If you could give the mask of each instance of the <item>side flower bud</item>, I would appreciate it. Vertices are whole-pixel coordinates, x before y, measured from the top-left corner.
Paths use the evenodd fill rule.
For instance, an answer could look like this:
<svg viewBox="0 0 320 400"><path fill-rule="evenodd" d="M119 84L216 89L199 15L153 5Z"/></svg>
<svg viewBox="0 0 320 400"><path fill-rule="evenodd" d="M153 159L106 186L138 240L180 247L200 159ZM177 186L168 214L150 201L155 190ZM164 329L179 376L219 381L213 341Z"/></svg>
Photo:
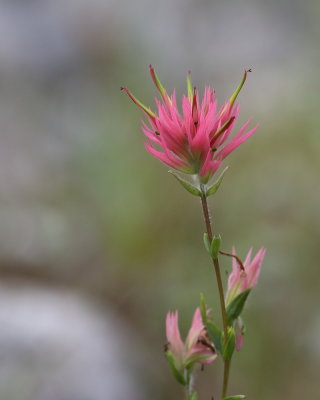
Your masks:
<svg viewBox="0 0 320 400"><path fill-rule="evenodd" d="M253 287L256 285L260 272L266 249L261 248L251 262L251 257L252 249L250 249L243 265L236 256L235 250L233 250L233 256L232 271L229 277L226 298L226 308L228 320L228 323L233 326L235 333L235 347L238 352L243 347L243 338L245 331L245 326L241 317L241 314L247 299Z"/></svg>
<svg viewBox="0 0 320 400"><path fill-rule="evenodd" d="M166 329L167 343L165 347L166 358L173 373L178 382L184 385L188 385L192 373L198 364L210 364L216 359L217 355L213 344L209 339L205 328L202 321L200 309L198 307L195 311L190 329L185 342L182 341L178 324L178 311L167 313L166 322Z"/></svg>
<svg viewBox="0 0 320 400"><path fill-rule="evenodd" d="M259 276L266 250L265 248L261 248L254 257L252 261L251 260L252 249L250 249L242 266L240 266L237 260L233 257L232 266L232 271L229 277L228 281L228 285L226 297L226 304L227 306L239 295L249 289L253 288L256 284ZM235 250L233 250L233 254L236 255Z"/></svg>

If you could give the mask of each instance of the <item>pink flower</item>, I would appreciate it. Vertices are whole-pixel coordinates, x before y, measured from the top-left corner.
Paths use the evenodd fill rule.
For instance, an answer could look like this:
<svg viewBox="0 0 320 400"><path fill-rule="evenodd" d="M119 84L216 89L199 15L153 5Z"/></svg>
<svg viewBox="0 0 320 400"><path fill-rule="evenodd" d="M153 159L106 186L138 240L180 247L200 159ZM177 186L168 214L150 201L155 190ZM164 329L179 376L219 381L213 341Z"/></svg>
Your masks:
<svg viewBox="0 0 320 400"><path fill-rule="evenodd" d="M215 98L215 91L208 86L205 87L202 100L200 100L198 91L192 87L189 73L187 78L188 88L188 96L182 96L182 115L178 109L175 90L170 97L160 82L152 66L150 64L150 73L154 83L161 95L161 102L156 98L157 113L152 111L131 94L127 88L122 88L134 102L143 110L147 117L148 124L142 122L142 129L147 139L145 145L148 152L170 167L188 174L198 174L202 183L206 183L219 168L223 160L242 143L248 139L256 130L257 126L246 132L250 119L246 122L234 137L227 143L239 113L239 106L234 104L237 96L246 79L249 70L245 72L241 83L233 95L226 103L219 107Z"/></svg>
<svg viewBox="0 0 320 400"><path fill-rule="evenodd" d="M265 248L261 248L254 257L252 261L251 260L252 249L250 249L243 264L244 270L242 268L239 264L237 260L233 257L232 266L232 271L229 277L228 281L228 285L226 297L226 305L230 304L233 299L246 290L255 286L257 282L266 250ZM236 254L234 248L233 250L233 254Z"/></svg>
<svg viewBox="0 0 320 400"><path fill-rule="evenodd" d="M203 325L200 310L198 307L194 314L191 327L187 336L185 343L182 342L178 325L178 311L174 312L168 312L166 319L166 334L168 342L166 346L166 352L170 352L173 357L176 370L183 376L185 370L190 371L197 363L202 364L209 364L213 362L217 356L213 345L209 340L204 326Z"/></svg>

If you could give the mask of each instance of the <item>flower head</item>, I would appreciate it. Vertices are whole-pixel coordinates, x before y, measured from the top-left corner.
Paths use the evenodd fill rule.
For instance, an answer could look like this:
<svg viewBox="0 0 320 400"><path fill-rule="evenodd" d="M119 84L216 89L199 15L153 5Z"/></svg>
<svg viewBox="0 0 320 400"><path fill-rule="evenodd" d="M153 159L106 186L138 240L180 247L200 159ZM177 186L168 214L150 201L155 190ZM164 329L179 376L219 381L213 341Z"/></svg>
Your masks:
<svg viewBox="0 0 320 400"><path fill-rule="evenodd" d="M257 282L266 250L265 248L261 248L257 253L253 259L251 260L252 249L250 249L242 266L240 266L237 260L233 257L232 266L232 271L229 277L226 298L226 305L230 304L233 299L246 290L255 286ZM233 254L236 254L234 248L233 250Z"/></svg>
<svg viewBox="0 0 320 400"><path fill-rule="evenodd" d="M175 90L170 96L160 82L152 66L150 64L150 73L153 81L161 96L161 100L155 99L157 112L152 111L131 94L127 88L122 88L133 101L137 105L143 110L147 117L149 123L142 122L142 129L147 139L145 145L148 152L170 167L185 173L198 175L202 183L207 183L218 169L225 158L256 131L257 126L246 132L250 119L246 122L234 137L228 142L239 113L239 106L234 103L245 81L249 70L245 72L242 80L236 91L226 103L219 107L215 98L215 91L208 86L205 87L202 100L200 99L199 92L192 86L189 73L187 79L188 95L182 97L182 114L178 109Z"/></svg>
<svg viewBox="0 0 320 400"><path fill-rule="evenodd" d="M208 364L214 361L217 356L213 345L208 338L205 328L203 325L200 310L198 307L194 314L191 327L184 344L182 341L178 325L178 311L167 313L166 322L166 334L168 342L166 346L166 352L173 356L171 358L173 361L175 370L182 377L186 376L185 371L190 371L194 368L196 364Z"/></svg>

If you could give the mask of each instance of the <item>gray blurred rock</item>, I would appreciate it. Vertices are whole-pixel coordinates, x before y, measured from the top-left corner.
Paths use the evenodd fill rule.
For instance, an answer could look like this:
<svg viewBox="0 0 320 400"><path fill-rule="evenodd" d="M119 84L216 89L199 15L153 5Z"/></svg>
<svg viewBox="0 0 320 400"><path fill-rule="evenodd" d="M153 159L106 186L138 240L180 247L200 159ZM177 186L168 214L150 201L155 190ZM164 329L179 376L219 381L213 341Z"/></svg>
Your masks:
<svg viewBox="0 0 320 400"><path fill-rule="evenodd" d="M0 398L6 400L123 400L145 399L139 380L139 368L133 367L138 345L130 346L134 341L130 329L111 312L102 314L94 305L77 295L63 290L2 286L0 292ZM140 361L144 352L139 352Z"/></svg>

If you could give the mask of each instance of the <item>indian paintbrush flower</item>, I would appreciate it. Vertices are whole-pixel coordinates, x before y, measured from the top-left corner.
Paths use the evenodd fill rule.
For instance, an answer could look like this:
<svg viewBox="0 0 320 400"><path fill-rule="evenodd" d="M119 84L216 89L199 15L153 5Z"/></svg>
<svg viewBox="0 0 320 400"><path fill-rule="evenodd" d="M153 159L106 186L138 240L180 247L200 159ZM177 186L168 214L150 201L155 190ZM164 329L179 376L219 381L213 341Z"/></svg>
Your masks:
<svg viewBox="0 0 320 400"><path fill-rule="evenodd" d="M217 356L213 345L209 339L202 321L200 310L198 307L194 314L190 330L184 343L181 338L178 323L178 311L167 313L166 322L166 330L167 342L165 349L167 359L175 376L180 383L187 385L191 374L197 364L209 364L213 362Z"/></svg>
<svg viewBox="0 0 320 400"><path fill-rule="evenodd" d="M234 137L227 144L239 113L239 105L234 103L246 79L248 70L245 71L242 81L232 96L226 103L219 107L215 98L215 91L208 86L205 87L202 100L200 100L199 92L192 85L189 72L187 80L188 95L182 97L182 113L178 110L175 89L171 97L160 82L152 66L150 64L150 73L153 81L161 96L161 100L155 99L157 112L152 111L142 103L126 88L122 88L133 101L137 105L143 110L147 117L149 123L142 122L142 129L147 139L145 146L148 152L170 167L187 174L198 175L201 183L207 183L218 169L225 158L242 143L248 139L256 130L257 126L246 132L250 119L246 122Z"/></svg>

